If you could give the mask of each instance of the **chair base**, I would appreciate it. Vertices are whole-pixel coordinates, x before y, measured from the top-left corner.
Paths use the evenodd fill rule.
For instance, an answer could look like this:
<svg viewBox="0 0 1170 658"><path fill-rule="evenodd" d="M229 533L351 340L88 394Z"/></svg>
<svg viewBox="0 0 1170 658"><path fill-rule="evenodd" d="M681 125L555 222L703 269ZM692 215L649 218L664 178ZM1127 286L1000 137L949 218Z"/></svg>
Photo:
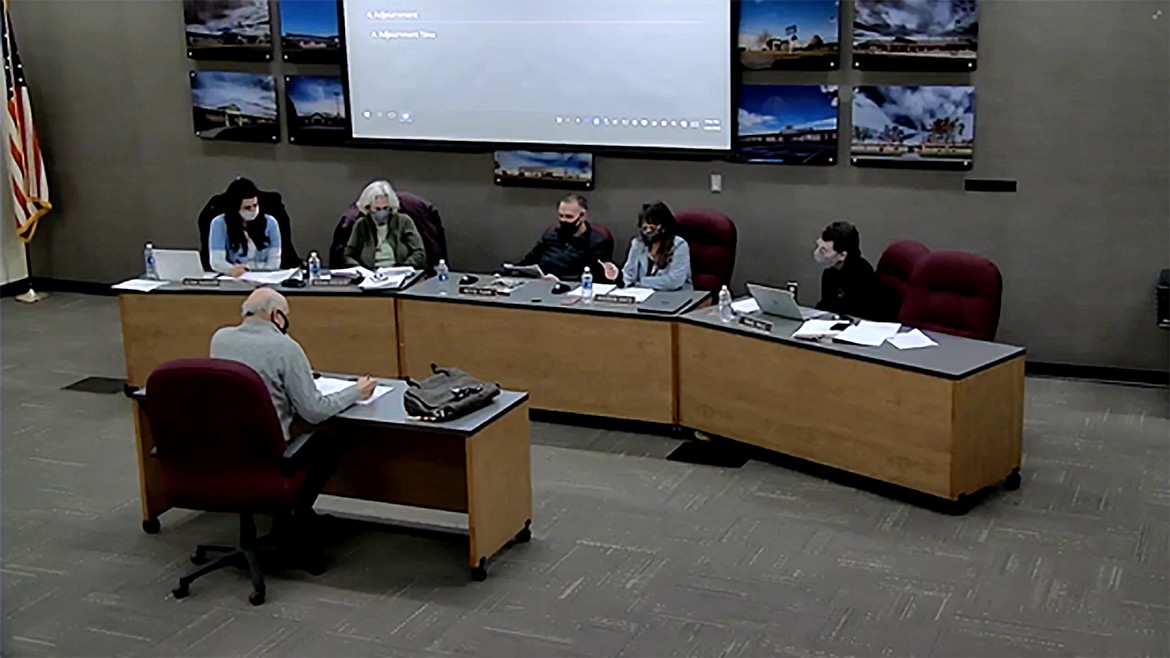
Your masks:
<svg viewBox="0 0 1170 658"><path fill-rule="evenodd" d="M199 567L180 577L178 586L171 592L176 599L182 599L190 593L190 585L200 577L223 568L233 566L248 569L254 591L249 595L249 602L253 605L261 605L266 600L266 585L261 564L302 569L315 576L323 574L326 569L323 551L317 546L307 546L303 548L290 548L273 541L271 536L257 540L254 519L251 514L241 514L241 536L239 544L211 543L198 545L190 560Z"/></svg>

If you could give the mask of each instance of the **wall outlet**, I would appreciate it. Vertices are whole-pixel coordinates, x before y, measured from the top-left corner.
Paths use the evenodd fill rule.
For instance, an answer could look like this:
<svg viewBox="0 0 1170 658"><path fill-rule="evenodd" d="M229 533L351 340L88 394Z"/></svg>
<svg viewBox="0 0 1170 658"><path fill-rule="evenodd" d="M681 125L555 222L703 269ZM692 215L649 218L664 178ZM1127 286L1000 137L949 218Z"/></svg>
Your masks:
<svg viewBox="0 0 1170 658"><path fill-rule="evenodd" d="M722 175L714 172L710 177L710 191L713 193L721 193L723 185Z"/></svg>

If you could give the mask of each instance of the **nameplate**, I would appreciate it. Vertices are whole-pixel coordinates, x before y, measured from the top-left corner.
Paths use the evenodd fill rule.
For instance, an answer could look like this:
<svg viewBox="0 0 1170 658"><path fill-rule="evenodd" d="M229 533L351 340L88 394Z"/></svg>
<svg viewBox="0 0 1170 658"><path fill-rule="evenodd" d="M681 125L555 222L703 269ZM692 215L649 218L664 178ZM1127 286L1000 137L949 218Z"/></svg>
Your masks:
<svg viewBox="0 0 1170 658"><path fill-rule="evenodd" d="M318 278L312 281L312 286L317 287L345 287L354 285L357 282L351 277L338 277Z"/></svg>
<svg viewBox="0 0 1170 658"><path fill-rule="evenodd" d="M601 294L594 297L595 302L626 305L633 305L637 303L637 301L634 297L625 295Z"/></svg>
<svg viewBox="0 0 1170 658"><path fill-rule="evenodd" d="M187 277L182 280L182 285L192 287L219 288L221 281L217 278Z"/></svg>
<svg viewBox="0 0 1170 658"><path fill-rule="evenodd" d="M478 286L460 286L458 290L460 295L464 295L486 297L493 297L498 295L499 293L497 289L492 287Z"/></svg>
<svg viewBox="0 0 1170 658"><path fill-rule="evenodd" d="M748 328L770 333L774 327L773 322L745 315L739 317L738 324Z"/></svg>

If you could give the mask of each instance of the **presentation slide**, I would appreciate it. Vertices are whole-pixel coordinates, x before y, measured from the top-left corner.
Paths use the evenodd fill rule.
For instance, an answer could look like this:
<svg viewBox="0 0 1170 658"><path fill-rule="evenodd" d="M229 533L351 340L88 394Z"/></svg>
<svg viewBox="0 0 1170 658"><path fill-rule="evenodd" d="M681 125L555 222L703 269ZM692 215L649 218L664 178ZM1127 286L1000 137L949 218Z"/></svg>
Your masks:
<svg viewBox="0 0 1170 658"><path fill-rule="evenodd" d="M724 151L731 146L731 0L345 0L343 8L350 109L354 138L528 144L558 146L609 146Z"/></svg>

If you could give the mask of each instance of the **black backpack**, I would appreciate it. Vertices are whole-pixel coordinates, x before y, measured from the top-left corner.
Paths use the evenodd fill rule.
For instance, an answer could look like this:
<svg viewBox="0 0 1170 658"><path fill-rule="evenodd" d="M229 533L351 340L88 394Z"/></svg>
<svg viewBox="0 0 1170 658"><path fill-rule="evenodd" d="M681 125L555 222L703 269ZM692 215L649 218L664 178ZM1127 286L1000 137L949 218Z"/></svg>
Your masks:
<svg viewBox="0 0 1170 658"><path fill-rule="evenodd" d="M421 381L417 381L407 377L406 381L408 386L403 398L405 411L409 416L430 421L444 421L458 418L488 405L501 392L500 385L482 381L457 368L441 368L432 363L433 375Z"/></svg>

